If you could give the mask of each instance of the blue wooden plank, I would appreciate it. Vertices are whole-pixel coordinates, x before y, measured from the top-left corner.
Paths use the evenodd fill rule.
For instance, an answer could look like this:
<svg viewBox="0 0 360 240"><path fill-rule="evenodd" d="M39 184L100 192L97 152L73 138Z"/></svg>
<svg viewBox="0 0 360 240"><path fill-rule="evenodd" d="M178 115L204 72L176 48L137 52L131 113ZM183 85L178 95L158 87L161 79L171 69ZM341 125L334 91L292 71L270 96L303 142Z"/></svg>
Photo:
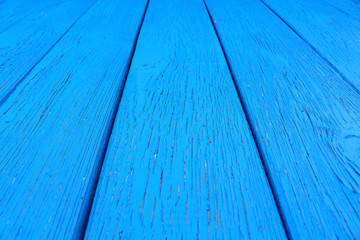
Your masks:
<svg viewBox="0 0 360 240"><path fill-rule="evenodd" d="M61 1L57 0L46 1L38 0L32 0L30 5L29 1L23 0L5 0L0 2L0 34L7 30L16 24L29 18L33 20L39 17L40 13L47 9L47 8L61 3Z"/></svg>
<svg viewBox="0 0 360 240"><path fill-rule="evenodd" d="M151 0L147 11L121 101L104 163L87 229L86 239L108 239L112 238L139 239L165 238L174 239L233 239L268 238L281 239L286 238L282 224L257 151L227 65L204 5L201 0Z"/></svg>
<svg viewBox="0 0 360 240"><path fill-rule="evenodd" d="M332 10L335 10L342 13L343 14L348 16L346 17L350 17L358 21L360 21L360 7L359 2L355 2L358 0L319 0L321 1L321 5L326 8L332 8Z"/></svg>
<svg viewBox="0 0 360 240"><path fill-rule="evenodd" d="M360 90L360 13L360 7L356 4L351 4L344 0L340 3L336 1L323 0L319 1L303 0L262 0L286 22L325 59L338 70L345 80L349 82Z"/></svg>
<svg viewBox="0 0 360 240"><path fill-rule="evenodd" d="M34 10L33 6L37 4L25 4L25 1L19 0L2 0L4 1L0 1L0 34L5 31L21 19L22 19L24 15L26 15L33 10ZM31 11L27 11L28 8Z"/></svg>
<svg viewBox="0 0 360 240"><path fill-rule="evenodd" d="M349 85L311 48L274 14L259 1L245 0L231 0L225 1L205 0L220 38L248 115L269 175L289 233L295 239L353 239L360 235L360 218L358 214L360 207L359 193L360 189L359 163L360 129L360 94Z"/></svg>
<svg viewBox="0 0 360 240"><path fill-rule="evenodd" d="M96 3L73 27L34 69L0 108L0 235L2 239L28 239L50 238L66 239L80 237L84 230L96 182L118 103L120 94L128 69L135 41L146 6L146 0L132 1L103 0Z"/></svg>
<svg viewBox="0 0 360 240"><path fill-rule="evenodd" d="M34 1L33 5L37 8L29 7L9 14L10 20L22 14L23 18L18 21L7 30L0 34L0 106L7 99L33 68L59 40L81 15L93 4L94 0L56 1ZM32 5L28 1L24 5Z"/></svg>

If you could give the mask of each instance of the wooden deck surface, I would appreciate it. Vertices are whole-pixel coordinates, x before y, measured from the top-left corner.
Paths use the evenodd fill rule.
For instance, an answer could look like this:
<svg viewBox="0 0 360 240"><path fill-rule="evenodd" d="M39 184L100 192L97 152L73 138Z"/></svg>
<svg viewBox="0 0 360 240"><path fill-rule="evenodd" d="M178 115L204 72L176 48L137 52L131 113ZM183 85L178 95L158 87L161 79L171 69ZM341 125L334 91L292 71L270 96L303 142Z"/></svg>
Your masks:
<svg viewBox="0 0 360 240"><path fill-rule="evenodd" d="M360 2L356 0L170 0L63 0L42 1L0 0L0 239L292 239L360 239Z"/></svg>

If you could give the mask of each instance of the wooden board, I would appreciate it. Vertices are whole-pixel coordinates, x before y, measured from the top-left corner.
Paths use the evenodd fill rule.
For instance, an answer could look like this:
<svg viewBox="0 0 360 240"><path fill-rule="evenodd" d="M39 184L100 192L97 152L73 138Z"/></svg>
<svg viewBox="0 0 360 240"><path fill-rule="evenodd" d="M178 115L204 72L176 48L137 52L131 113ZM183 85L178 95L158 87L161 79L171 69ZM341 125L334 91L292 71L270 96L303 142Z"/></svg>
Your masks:
<svg viewBox="0 0 360 240"><path fill-rule="evenodd" d="M35 4L25 4L25 0L0 0L0 17L1 21L0 26L0 34L8 29L29 14L29 12L34 12L34 5L40 1L35 1L34 0Z"/></svg>
<svg viewBox="0 0 360 240"><path fill-rule="evenodd" d="M96 3L71 29L33 70L0 108L0 235L2 239L37 239L42 238L51 239L55 238L62 239L79 238L83 234L102 160L110 133L123 84L126 77L136 38L146 6L146 0L130 1L120 1L104 0Z"/></svg>
<svg viewBox="0 0 360 240"><path fill-rule="evenodd" d="M140 34L135 53L118 112L104 163L87 229L86 239L109 239L113 238L134 239L168 238L173 239L233 239L266 238L283 239L285 235L260 159L229 72L227 65L204 5L201 0L151 0Z"/></svg>
<svg viewBox="0 0 360 240"><path fill-rule="evenodd" d="M27 20L34 20L40 16L45 14L49 7L56 6L62 2L58 0L45 1L39 0L32 0L30 5L27 0L0 0L0 34L9 29L16 24L22 21ZM39 14L43 13L42 15Z"/></svg>
<svg viewBox="0 0 360 240"><path fill-rule="evenodd" d="M322 2L320 3L323 7L328 8L332 8L331 10L335 9L336 11L340 12L348 17L350 17L355 19L358 21L360 21L360 7L359 3L360 3L358 0L319 0Z"/></svg>
<svg viewBox="0 0 360 240"><path fill-rule="evenodd" d="M360 6L348 0L338 1L340 0L322 0L318 1L306 0L262 0L300 35L312 47L342 75L344 79L360 90Z"/></svg>
<svg viewBox="0 0 360 240"><path fill-rule="evenodd" d="M41 60L54 45L58 42L77 20L81 16L86 12L95 0L53 1L34 1L35 8L30 7L22 9L21 8L17 11L9 13L9 18L14 19L23 13L23 18L17 21L15 25L10 25L8 29L0 34L0 104L1 106L31 71ZM33 5L27 2L22 5ZM2 6L4 8L10 6Z"/></svg>
<svg viewBox="0 0 360 240"><path fill-rule="evenodd" d="M242 98L270 177L270 182L274 189L290 235L295 239L352 239L360 235L360 218L358 214L360 207L359 193L360 189L360 156L359 152L360 142L360 94L344 81L335 71L282 21L260 2L249 0L231 0L225 1L205 0L220 38Z"/></svg>

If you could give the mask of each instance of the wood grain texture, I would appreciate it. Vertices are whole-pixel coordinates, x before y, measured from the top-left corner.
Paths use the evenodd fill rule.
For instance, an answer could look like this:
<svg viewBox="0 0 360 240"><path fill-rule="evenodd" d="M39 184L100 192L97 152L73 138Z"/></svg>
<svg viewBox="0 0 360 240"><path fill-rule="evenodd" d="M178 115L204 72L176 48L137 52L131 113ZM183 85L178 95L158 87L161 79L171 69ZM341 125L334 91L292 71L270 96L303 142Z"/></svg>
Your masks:
<svg viewBox="0 0 360 240"><path fill-rule="evenodd" d="M0 105L2 105L29 73L33 68L59 40L81 15L93 4L94 0L79 0L71 1L67 0L63 1L52 0L48 1L38 1L22 3L24 5L34 5L34 7L24 7L14 8L18 11L10 11L9 16L10 20L4 22L5 26L12 19L22 16L22 18L12 25L5 31L0 34ZM4 8L10 7L11 6L3 6Z"/></svg>
<svg viewBox="0 0 360 240"><path fill-rule="evenodd" d="M358 21L360 21L360 7L359 3L360 3L358 0L320 0L320 4L324 7L329 8L331 8L331 10L335 10L342 13L343 14L348 16L346 17L350 17ZM348 26L342 26L346 28Z"/></svg>
<svg viewBox="0 0 360 240"><path fill-rule="evenodd" d="M0 235L2 239L15 239L24 238L29 239L50 238L66 239L79 237L84 228L86 213L90 211L91 200L105 148L105 144L110 134L111 126L111 119L114 115L133 50L135 41L145 9L147 1L120 1L104 0L96 3L46 56L0 108Z"/></svg>
<svg viewBox="0 0 360 240"><path fill-rule="evenodd" d="M282 18L311 45L313 46L320 55L328 61L352 84L360 91L360 6L348 0L322 0L318 1L306 0L263 0L266 4L278 14Z"/></svg>
<svg viewBox="0 0 360 240"><path fill-rule="evenodd" d="M132 63L123 94L104 163L87 229L86 239L107 239L111 238L136 239L168 238L173 239L238 239L265 238L282 239L286 237L255 145L234 86L229 70L203 2L199 0L151 0L143 24Z"/></svg>
<svg viewBox="0 0 360 240"><path fill-rule="evenodd" d="M23 0L2 0L0 3L0 34L9 29L16 24L22 21L27 20L34 20L38 18L41 13L45 14L49 7L54 6L62 2L58 0L45 1L41 0L32 0L30 5L29 1ZM44 12L42 11L47 10Z"/></svg>
<svg viewBox="0 0 360 240"><path fill-rule="evenodd" d="M248 0L231 0L225 1L205 0L220 38L242 98L263 157L270 176L270 181L273 186L289 232L294 239L353 239L360 235L360 196L360 95L349 85L320 57L282 21L260 2Z"/></svg>
<svg viewBox="0 0 360 240"><path fill-rule="evenodd" d="M40 1L33 1L36 2L35 4L25 4L26 0L0 0L0 34L8 29L19 21L26 16L31 12L34 11L34 5L36 6L36 3Z"/></svg>

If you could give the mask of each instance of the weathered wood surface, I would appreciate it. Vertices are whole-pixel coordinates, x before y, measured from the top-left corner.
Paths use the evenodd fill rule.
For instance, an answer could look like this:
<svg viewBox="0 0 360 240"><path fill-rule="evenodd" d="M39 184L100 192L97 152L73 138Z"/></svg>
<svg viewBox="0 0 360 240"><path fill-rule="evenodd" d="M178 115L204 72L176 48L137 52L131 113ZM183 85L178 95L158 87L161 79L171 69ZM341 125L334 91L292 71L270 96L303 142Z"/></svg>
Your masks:
<svg viewBox="0 0 360 240"><path fill-rule="evenodd" d="M111 238L136 239L168 238L173 239L234 239L267 238L282 239L286 237L265 173L234 86L228 67L203 2L199 0L151 0L147 11L121 101L104 163L87 229L86 239L107 239Z"/></svg>
<svg viewBox="0 0 360 240"><path fill-rule="evenodd" d="M0 3L0 34L13 26L21 21L28 20L34 20L38 18L41 13L46 14L43 10L47 10L53 6L60 5L58 4L62 2L59 0L44 1L42 0L32 0L30 5L28 0L2 0Z"/></svg>
<svg viewBox="0 0 360 240"><path fill-rule="evenodd" d="M354 18L355 19L359 21L360 19L360 2L357 0L319 0L323 7L327 8L331 8L331 10L335 9L336 11L340 12L348 17ZM345 27L346 29L346 26L342 26Z"/></svg>
<svg viewBox="0 0 360 240"><path fill-rule="evenodd" d="M21 6L34 5L35 7L20 7L14 8L18 11L11 10L9 14L3 13L12 19L17 16L24 16L14 24L10 24L7 30L0 34L0 105L2 105L13 92L16 88L25 78L33 68L46 54L63 36L66 32L87 9L93 4L94 0L82 0L68 1L70 0L60 1L51 0L49 1L34 1L34 3L28 1L22 2ZM6 20L0 23L1 26L9 24L10 19L7 22L5 16L1 16ZM17 2L9 1L15 4ZM5 8L9 6L2 6Z"/></svg>
<svg viewBox="0 0 360 240"><path fill-rule="evenodd" d="M262 0L272 9L300 35L325 59L344 76L346 80L355 86L360 91L360 6L349 0L321 0L317 1L307 0Z"/></svg>
<svg viewBox="0 0 360 240"><path fill-rule="evenodd" d="M31 12L33 12L36 8L37 3L41 1L34 1L34 4L25 4L26 0L1 0L0 3L0 34L5 31L25 17Z"/></svg>
<svg viewBox="0 0 360 240"><path fill-rule="evenodd" d="M360 94L348 84L315 52L282 21L259 1L243 0L230 0L226 1L206 0L210 12L224 48L234 77L237 84L268 171L290 235L297 239L320 239L327 238L352 239L360 236L360 200L359 196L360 186Z"/></svg>
<svg viewBox="0 0 360 240"><path fill-rule="evenodd" d="M0 235L2 239L29 239L50 238L67 239L80 236L85 226L97 178L114 117L117 104L132 54L135 41L145 9L146 1L116 1L99 1L85 14L32 71L0 107Z"/></svg>

